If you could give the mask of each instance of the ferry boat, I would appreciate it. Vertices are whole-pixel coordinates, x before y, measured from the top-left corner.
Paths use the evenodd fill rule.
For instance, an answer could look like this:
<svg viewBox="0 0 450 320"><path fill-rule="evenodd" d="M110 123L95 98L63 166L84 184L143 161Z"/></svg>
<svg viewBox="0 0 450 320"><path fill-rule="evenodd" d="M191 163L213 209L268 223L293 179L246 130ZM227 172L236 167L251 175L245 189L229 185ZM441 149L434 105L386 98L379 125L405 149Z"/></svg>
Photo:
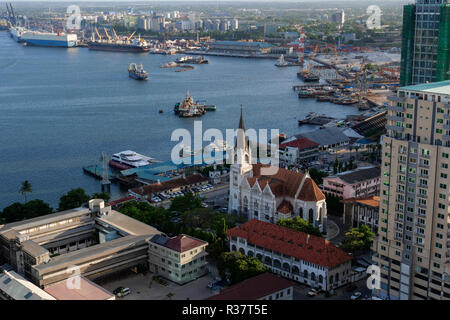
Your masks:
<svg viewBox="0 0 450 320"><path fill-rule="evenodd" d="M135 152L130 150L126 150L112 155L110 163L110 167L111 166L119 168L123 168L123 166L127 166L131 168L137 168L149 165L158 162L154 158L148 157Z"/></svg>
<svg viewBox="0 0 450 320"><path fill-rule="evenodd" d="M161 65L161 68L174 68L179 66L179 64L173 61L170 61L172 62L166 63Z"/></svg>
<svg viewBox="0 0 450 320"><path fill-rule="evenodd" d="M301 98L313 98L314 96L314 91L312 90L303 90L298 92L298 97Z"/></svg>
<svg viewBox="0 0 450 320"><path fill-rule="evenodd" d="M128 70L129 72L129 77L138 80L147 80L148 78L148 73L144 70L142 65L136 65L136 63L131 63L129 66Z"/></svg>

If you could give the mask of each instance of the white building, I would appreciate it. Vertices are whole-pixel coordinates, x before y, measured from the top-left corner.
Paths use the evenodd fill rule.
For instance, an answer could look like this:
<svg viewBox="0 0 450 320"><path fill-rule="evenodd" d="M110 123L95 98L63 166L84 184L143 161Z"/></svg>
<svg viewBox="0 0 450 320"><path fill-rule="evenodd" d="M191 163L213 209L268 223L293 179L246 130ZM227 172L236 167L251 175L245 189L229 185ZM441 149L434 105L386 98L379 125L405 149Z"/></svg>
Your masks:
<svg viewBox="0 0 450 320"><path fill-rule="evenodd" d="M233 163L230 169L230 187L229 212L236 212L247 215L249 219L255 219L275 223L281 218L288 218L298 216L319 228L321 232L326 233L326 222L327 212L325 196L308 174L305 174L267 165L257 164L251 164L251 150L246 139L242 111L237 136L236 146L233 152Z"/></svg>
<svg viewBox="0 0 450 320"><path fill-rule="evenodd" d="M352 282L351 256L325 239L276 225L253 219L238 227L232 228L226 232L230 242L230 251L238 251L249 257L255 257L263 263L272 272L279 275L311 286L329 291Z"/></svg>

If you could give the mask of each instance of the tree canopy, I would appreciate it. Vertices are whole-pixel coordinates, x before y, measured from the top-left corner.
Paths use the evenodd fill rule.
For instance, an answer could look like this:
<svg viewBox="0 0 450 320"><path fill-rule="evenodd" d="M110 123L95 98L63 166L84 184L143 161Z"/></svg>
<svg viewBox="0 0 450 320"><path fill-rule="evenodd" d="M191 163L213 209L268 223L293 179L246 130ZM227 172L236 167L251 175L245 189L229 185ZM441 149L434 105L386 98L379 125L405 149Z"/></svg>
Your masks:
<svg viewBox="0 0 450 320"><path fill-rule="evenodd" d="M71 190L66 194L61 197L59 203L58 211L62 211L71 209L79 207L83 204L89 201L92 198L87 194L86 194L85 190L81 188L77 188Z"/></svg>
<svg viewBox="0 0 450 320"><path fill-rule="evenodd" d="M172 211L182 212L191 210L202 207L201 206L202 201L201 198L196 194L194 194L189 192L182 196L176 197L173 199L170 208L171 212Z"/></svg>
<svg viewBox="0 0 450 320"><path fill-rule="evenodd" d="M367 225L362 225L358 228L353 228L348 231L345 235L345 237L340 247L347 252L353 252L361 250L369 250L371 246L372 239L375 235Z"/></svg>
<svg viewBox="0 0 450 320"><path fill-rule="evenodd" d="M27 201L27 193L31 193L32 191L32 187L31 183L27 180L26 180L22 182L21 187L19 190L19 194L20 193L24 196L25 200L26 203Z"/></svg>
<svg viewBox="0 0 450 320"><path fill-rule="evenodd" d="M217 261L217 266L220 276L224 279L228 279L232 285L233 284L240 282L268 271L266 267L256 258L252 257L248 257L244 255L240 252L223 252L219 257Z"/></svg>
<svg viewBox="0 0 450 320"><path fill-rule="evenodd" d="M9 223L33 218L52 213L53 211L49 204L39 199L35 199L27 202L23 204L18 202L14 203L9 206L4 208L2 212L0 212L0 216L4 223Z"/></svg>
<svg viewBox="0 0 450 320"><path fill-rule="evenodd" d="M309 234L320 237L322 237L320 230L307 221L299 217L296 217L292 218L284 218L280 219L277 223L277 225L284 227L290 228L291 229Z"/></svg>

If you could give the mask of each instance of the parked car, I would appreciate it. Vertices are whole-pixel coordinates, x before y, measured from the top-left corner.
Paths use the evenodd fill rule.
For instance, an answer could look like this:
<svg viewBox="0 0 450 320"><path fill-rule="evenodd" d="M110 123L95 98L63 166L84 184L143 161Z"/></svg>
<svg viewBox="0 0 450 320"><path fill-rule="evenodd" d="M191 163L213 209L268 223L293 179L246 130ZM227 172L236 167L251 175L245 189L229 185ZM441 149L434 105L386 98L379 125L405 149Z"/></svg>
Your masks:
<svg viewBox="0 0 450 320"><path fill-rule="evenodd" d="M132 291L128 288L120 287L113 291L114 294L119 297L123 297L130 294L131 292Z"/></svg>
<svg viewBox="0 0 450 320"><path fill-rule="evenodd" d="M318 290L313 288L306 294L311 297L318 295L316 294L318 294Z"/></svg>
<svg viewBox="0 0 450 320"><path fill-rule="evenodd" d="M359 299L362 295L362 293L360 292L355 292L350 298L351 300L355 300Z"/></svg>

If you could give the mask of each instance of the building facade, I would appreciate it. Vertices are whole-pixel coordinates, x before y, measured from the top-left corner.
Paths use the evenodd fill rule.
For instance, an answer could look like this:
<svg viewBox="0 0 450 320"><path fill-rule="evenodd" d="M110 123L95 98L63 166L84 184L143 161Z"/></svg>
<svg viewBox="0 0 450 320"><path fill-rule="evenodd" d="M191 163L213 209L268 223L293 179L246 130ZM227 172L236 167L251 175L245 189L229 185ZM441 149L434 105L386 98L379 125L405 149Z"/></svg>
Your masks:
<svg viewBox="0 0 450 320"><path fill-rule="evenodd" d="M218 294L208 298L206 300L251 300L293 300L293 282L268 272L256 276L248 279L231 286L224 289Z"/></svg>
<svg viewBox="0 0 450 320"><path fill-rule="evenodd" d="M319 154L319 144L305 138L300 138L289 142L280 144L280 151L279 156L281 162L290 165L306 165L314 161L318 160Z"/></svg>
<svg viewBox="0 0 450 320"><path fill-rule="evenodd" d="M164 235L157 235L152 238L149 248L149 268L151 272L164 277L179 284L183 284L194 280L204 275L208 272L206 265L207 265L206 256L207 256L206 247L209 243L190 236L181 234L176 237L170 238Z"/></svg>
<svg viewBox="0 0 450 320"><path fill-rule="evenodd" d="M249 257L256 257L273 273L316 288L320 288L329 291L350 283L352 274L351 267L351 256L325 239L276 225L253 219L240 226L226 231L230 244L230 251L238 251Z"/></svg>
<svg viewBox="0 0 450 320"><path fill-rule="evenodd" d="M229 211L247 215L249 220L254 219L275 223L282 218L300 217L319 228L321 232L326 233L326 225L327 213L325 196L307 173L305 174L267 165L257 164L251 164L251 150L246 139L243 117L241 113L236 146L233 152L233 163L230 168Z"/></svg>
<svg viewBox="0 0 450 320"><path fill-rule="evenodd" d="M382 179L380 201L378 238L373 245L375 253L373 259L381 269L381 289L374 292L383 299L450 300L450 218L449 214L450 162L450 81L398 88L397 96L390 97L391 104L388 108L387 125L387 134L382 137Z"/></svg>
<svg viewBox="0 0 450 320"><path fill-rule="evenodd" d="M401 77L400 81L402 86L431 82L437 82L450 79L449 69L450 65L450 5L448 0L416 0L415 4L408 5L404 6L403 21L402 54L401 61Z"/></svg>
<svg viewBox="0 0 450 320"><path fill-rule="evenodd" d="M349 171L344 172L324 178L322 190L327 194L330 194L344 199L366 197L378 195L380 190L380 167L366 167L364 168L359 168Z"/></svg>
<svg viewBox="0 0 450 320"><path fill-rule="evenodd" d="M378 231L378 217L380 197L378 196L373 196L366 198L352 198L343 200L344 205L343 224L350 228L357 228L362 225L366 225L370 227L372 231L376 234Z"/></svg>

